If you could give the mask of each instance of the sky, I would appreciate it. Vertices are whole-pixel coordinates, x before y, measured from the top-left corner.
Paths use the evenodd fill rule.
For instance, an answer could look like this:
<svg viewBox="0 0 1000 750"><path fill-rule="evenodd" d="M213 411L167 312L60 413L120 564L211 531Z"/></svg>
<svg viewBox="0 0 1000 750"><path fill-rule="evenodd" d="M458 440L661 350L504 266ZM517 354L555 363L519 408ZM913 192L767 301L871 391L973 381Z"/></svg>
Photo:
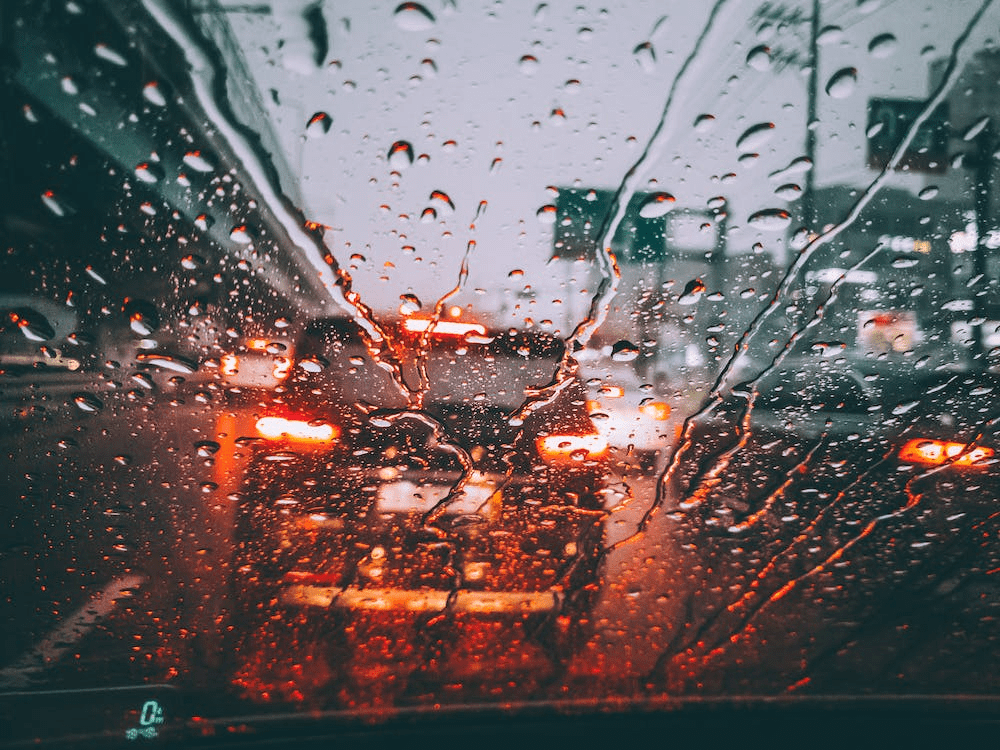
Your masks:
<svg viewBox="0 0 1000 750"><path fill-rule="evenodd" d="M727 198L730 253L769 252L780 263L788 262L787 227L755 228L748 219L762 210L796 210L792 185L803 186L804 174L776 174L804 153L808 90L808 3L770 3L786 21L764 19L762 2L721 1L710 24L712 4L683 2L485 2L430 0L418 9L397 10L398 3L348 4L325 1L319 4L326 45L311 40L306 1L275 3L271 14L227 13L295 183L289 186L309 219L329 226L326 241L369 305L390 310L408 293L428 305L456 285L463 258L468 258L468 285L455 299L505 311L521 302L520 313L564 327L587 306L599 275L593 268L550 265L552 226L537 216L563 186L617 188L632 168L631 188L670 193L675 208L703 209L715 195ZM869 97L927 98L929 62L947 54L979 2L936 3L907 0L822 1L815 183L867 185L877 174L865 165L865 129ZM968 50L988 45L1000 30L1000 10L992 8L969 41ZM928 176L905 175L890 182L918 193L928 182ZM411 144L414 161L401 157L388 157L395 142Z"/></svg>

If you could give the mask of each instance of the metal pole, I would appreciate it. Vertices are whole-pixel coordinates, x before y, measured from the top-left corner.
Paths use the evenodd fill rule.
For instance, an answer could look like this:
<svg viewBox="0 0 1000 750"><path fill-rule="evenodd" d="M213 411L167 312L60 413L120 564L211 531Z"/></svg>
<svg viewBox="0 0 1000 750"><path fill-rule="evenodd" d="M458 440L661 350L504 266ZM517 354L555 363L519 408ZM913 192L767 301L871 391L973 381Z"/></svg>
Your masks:
<svg viewBox="0 0 1000 750"><path fill-rule="evenodd" d="M802 200L802 215L805 226L811 231L815 231L814 226L815 221L814 176L816 165L816 140L818 80L818 41L820 18L820 0L812 0L812 9L810 21L809 56L810 71L807 96L807 115L805 149L805 156L810 160L810 168L806 173L804 190Z"/></svg>
<svg viewBox="0 0 1000 750"><path fill-rule="evenodd" d="M986 268L988 230L991 226L991 179L993 146L994 142L992 125L987 125L976 139L978 147L975 175L975 206L977 237L974 259L974 272L972 288L974 321L972 329L972 347L973 361L984 369L988 366L983 339L983 323L987 317L987 309L985 293L987 287Z"/></svg>

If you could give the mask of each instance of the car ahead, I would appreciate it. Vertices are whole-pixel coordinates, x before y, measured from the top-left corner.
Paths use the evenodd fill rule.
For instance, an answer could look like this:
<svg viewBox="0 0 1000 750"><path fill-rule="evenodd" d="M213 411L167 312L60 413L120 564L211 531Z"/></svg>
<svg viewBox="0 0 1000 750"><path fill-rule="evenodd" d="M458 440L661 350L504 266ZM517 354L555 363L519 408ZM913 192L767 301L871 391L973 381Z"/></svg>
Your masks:
<svg viewBox="0 0 1000 750"><path fill-rule="evenodd" d="M579 353L580 369L586 385L588 397L587 408L599 432L607 439L609 446L619 460L636 459L642 468L656 467L676 441L679 422L671 419L671 406L654 383L641 378L630 361L616 361L611 355L611 347L607 346L595 356L583 356L595 351L587 349ZM661 382L663 377L650 377L651 381Z"/></svg>
<svg viewBox="0 0 1000 750"><path fill-rule="evenodd" d="M918 492L929 491L937 498L950 499L962 496L961 486L979 486L996 475L994 451L998 448L997 411L990 403L1000 388L1000 379L987 373L943 372L904 377L861 373L860 367L841 362L802 360L780 366L732 389L715 408L693 418L670 473L680 509L699 508L706 525L741 534L770 518L772 523L808 522L828 504L851 498L890 510L908 507Z"/></svg>
<svg viewBox="0 0 1000 750"><path fill-rule="evenodd" d="M559 660L584 632L599 573L605 516L600 492L607 447L587 413L585 388L572 374L556 379L564 355L563 341L539 331L489 331L482 324L410 317L388 325L386 339L373 343L351 319L327 319L311 322L298 343L294 371L255 421L254 451L246 472L237 529L237 597L248 611L270 616L276 608L306 609L359 617L456 617L465 630L485 621L514 622L536 637L547 655Z"/></svg>

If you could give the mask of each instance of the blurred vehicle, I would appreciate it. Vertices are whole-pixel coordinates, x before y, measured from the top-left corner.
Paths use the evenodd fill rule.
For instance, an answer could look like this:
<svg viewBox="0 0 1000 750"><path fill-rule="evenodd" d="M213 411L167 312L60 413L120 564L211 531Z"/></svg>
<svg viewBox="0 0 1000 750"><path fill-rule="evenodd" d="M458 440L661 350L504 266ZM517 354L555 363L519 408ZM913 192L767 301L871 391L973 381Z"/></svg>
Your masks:
<svg viewBox="0 0 1000 750"><path fill-rule="evenodd" d="M258 441L247 471L238 526L237 595L250 610L269 616L277 605L363 614L384 613L428 617L439 614L530 623L561 656L585 633L587 612L593 602L603 538L604 515L600 491L608 447L586 412L584 388L577 379L553 380L564 352L562 340L537 331L490 331L478 323L410 317L391 325L393 341L367 342L353 320L327 319L311 322L298 344L296 366L285 387L255 423ZM405 376L396 382L387 370L398 365ZM404 394L401 381L413 389Z"/></svg>
<svg viewBox="0 0 1000 750"><path fill-rule="evenodd" d="M674 444L678 435L679 424L671 419L671 406L654 383L645 381L636 371L631 362L619 362L610 357L610 346L597 358L581 358L581 377L586 381L588 397L587 407L597 429L617 455L623 459L635 458L646 470L655 467Z"/></svg>
<svg viewBox="0 0 1000 750"><path fill-rule="evenodd" d="M707 524L741 534L769 517L771 522L809 520L833 498L850 497L889 507L906 507L917 491L930 491L938 501L962 498L961 485L981 491L984 481L995 482L994 452L998 443L996 410L990 405L1000 381L983 373L928 373L915 380L896 380L865 373L843 362L805 360L782 365L732 389L718 407L692 419L690 433L680 451L674 476L681 508L700 507Z"/></svg>
<svg viewBox="0 0 1000 750"><path fill-rule="evenodd" d="M259 337L251 337L236 346L230 348L212 364L217 364L218 383L232 393L247 389L251 390L258 389L271 390L282 384L290 375L293 362L293 348L290 340Z"/></svg>

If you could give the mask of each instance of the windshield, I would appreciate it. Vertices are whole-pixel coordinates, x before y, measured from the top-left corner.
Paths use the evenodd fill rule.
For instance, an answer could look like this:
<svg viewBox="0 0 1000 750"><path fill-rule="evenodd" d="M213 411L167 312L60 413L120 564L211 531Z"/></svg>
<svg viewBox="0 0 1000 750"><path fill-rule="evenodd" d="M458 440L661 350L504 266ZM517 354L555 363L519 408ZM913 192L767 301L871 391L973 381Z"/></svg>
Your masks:
<svg viewBox="0 0 1000 750"><path fill-rule="evenodd" d="M0 707L14 743L140 743L390 725L427 716L444 728L466 716L512 719L777 702L794 707L892 700L930 710L967 701L992 708L1000 672L995 641L1000 429L1000 231L996 192L1000 9L990 0L919 4L900 0L719 0L715 3L458 1L350 4L321 0L239 3L210 0L9 0L0 9L0 409L2 453Z"/></svg>

